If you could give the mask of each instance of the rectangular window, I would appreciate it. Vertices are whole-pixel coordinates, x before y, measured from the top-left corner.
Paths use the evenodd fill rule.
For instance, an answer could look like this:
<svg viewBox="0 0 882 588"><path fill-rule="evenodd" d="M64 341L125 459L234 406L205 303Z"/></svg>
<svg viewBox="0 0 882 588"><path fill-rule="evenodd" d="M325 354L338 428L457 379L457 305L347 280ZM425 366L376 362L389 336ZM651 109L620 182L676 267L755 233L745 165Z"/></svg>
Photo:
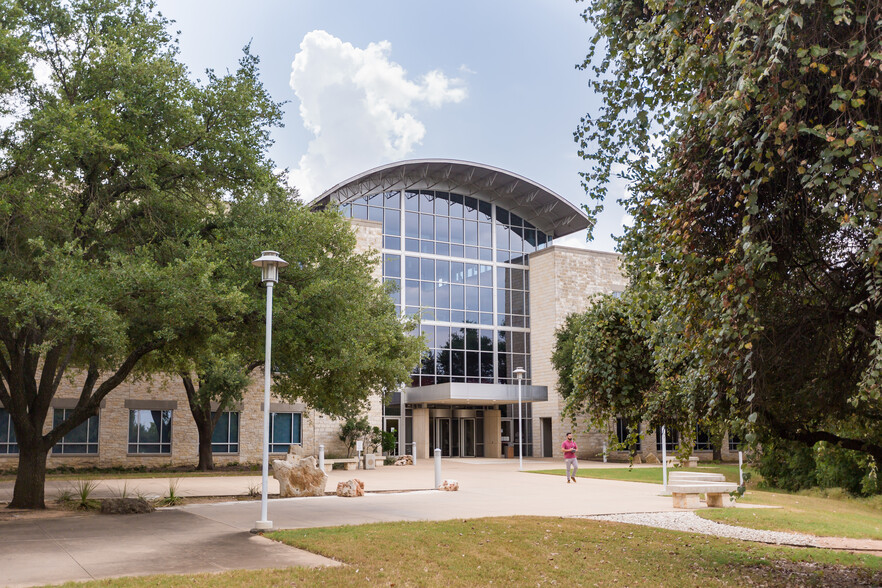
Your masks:
<svg viewBox="0 0 882 588"><path fill-rule="evenodd" d="M628 437L632 432L625 419L619 416L616 421L616 429L617 441L620 443L625 443ZM633 449L638 451L641 450L641 442L639 438L635 445L628 447L627 450ZM639 432L639 425L638 427L638 434Z"/></svg>
<svg viewBox="0 0 882 588"><path fill-rule="evenodd" d="M287 453L290 445L301 444L301 421L302 417L301 413L286 412L288 413L271 413L270 418L270 440L269 453Z"/></svg>
<svg viewBox="0 0 882 588"><path fill-rule="evenodd" d="M733 452L742 451L742 442L740 438L736 435L729 433L728 438L729 451Z"/></svg>
<svg viewBox="0 0 882 588"><path fill-rule="evenodd" d="M696 439L694 447L694 450L700 450L709 451L713 449L710 438L709 434L705 431L699 428L696 435Z"/></svg>
<svg viewBox="0 0 882 588"><path fill-rule="evenodd" d="M131 409L129 417L128 454L171 454L171 446L172 410L141 410Z"/></svg>
<svg viewBox="0 0 882 588"><path fill-rule="evenodd" d="M666 451L670 452L675 451L679 442L679 434L676 430L672 430L668 427L665 434L666 440ZM661 431L661 427L656 429L656 451L662 451Z"/></svg>
<svg viewBox="0 0 882 588"><path fill-rule="evenodd" d="M3 408L0 408L0 454L18 454L19 450L10 413Z"/></svg>
<svg viewBox="0 0 882 588"><path fill-rule="evenodd" d="M212 437L212 453L239 453L239 412L224 411L214 429ZM217 414L212 411L212 419Z"/></svg>
<svg viewBox="0 0 882 588"><path fill-rule="evenodd" d="M52 454L98 454L99 418L96 414L79 425L61 439L52 449ZM74 409L54 409L53 416L53 427L57 427L70 416Z"/></svg>

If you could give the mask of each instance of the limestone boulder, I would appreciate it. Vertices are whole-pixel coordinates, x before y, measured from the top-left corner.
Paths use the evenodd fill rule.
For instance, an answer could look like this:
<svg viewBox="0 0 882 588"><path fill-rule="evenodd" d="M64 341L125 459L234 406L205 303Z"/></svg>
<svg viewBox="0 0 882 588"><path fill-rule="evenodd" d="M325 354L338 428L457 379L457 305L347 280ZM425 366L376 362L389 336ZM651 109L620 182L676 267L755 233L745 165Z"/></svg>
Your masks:
<svg viewBox="0 0 882 588"><path fill-rule="evenodd" d="M323 496L328 478L327 474L319 468L315 456L303 457L289 453L284 460L273 460L273 475L280 485L280 497Z"/></svg>
<svg viewBox="0 0 882 588"><path fill-rule="evenodd" d="M345 482L338 483L336 491L336 496L347 497L359 497L364 496L364 483L360 480L356 479L352 479Z"/></svg>
<svg viewBox="0 0 882 588"><path fill-rule="evenodd" d="M396 466L413 465L413 460L412 456L408 455L403 455L396 460L394 464Z"/></svg>
<svg viewBox="0 0 882 588"><path fill-rule="evenodd" d="M101 506L101 514L135 514L150 513L156 509L143 498L110 498L102 501Z"/></svg>
<svg viewBox="0 0 882 588"><path fill-rule="evenodd" d="M661 463L660 462L657 456L653 453L650 453L646 455L645 459L645 463L648 464L653 464L657 465Z"/></svg>
<svg viewBox="0 0 882 588"><path fill-rule="evenodd" d="M454 480L444 480L438 489L444 491L459 491L459 485L458 481Z"/></svg>

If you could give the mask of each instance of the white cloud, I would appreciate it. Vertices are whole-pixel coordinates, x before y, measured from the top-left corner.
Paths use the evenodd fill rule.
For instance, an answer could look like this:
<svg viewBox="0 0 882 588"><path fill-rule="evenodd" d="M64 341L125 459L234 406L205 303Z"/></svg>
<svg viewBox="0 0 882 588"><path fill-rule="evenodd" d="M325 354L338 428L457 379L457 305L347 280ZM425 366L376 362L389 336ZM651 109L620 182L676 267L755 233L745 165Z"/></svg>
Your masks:
<svg viewBox="0 0 882 588"><path fill-rule="evenodd" d="M305 199L311 199L335 184L359 172L390 161L405 158L424 138L427 129L415 115L421 105L437 108L447 103L463 101L467 96L462 80L449 78L437 70L430 71L416 81L408 79L406 71L398 64L390 60L391 44L387 41L369 44L365 49L357 48L322 30L306 33L293 62L290 84L300 102L300 115L304 125L314 136L296 168L291 171L291 182Z"/></svg>
<svg viewBox="0 0 882 588"><path fill-rule="evenodd" d="M621 225L624 228L631 228L634 224L634 217L630 214L626 213L622 216Z"/></svg>

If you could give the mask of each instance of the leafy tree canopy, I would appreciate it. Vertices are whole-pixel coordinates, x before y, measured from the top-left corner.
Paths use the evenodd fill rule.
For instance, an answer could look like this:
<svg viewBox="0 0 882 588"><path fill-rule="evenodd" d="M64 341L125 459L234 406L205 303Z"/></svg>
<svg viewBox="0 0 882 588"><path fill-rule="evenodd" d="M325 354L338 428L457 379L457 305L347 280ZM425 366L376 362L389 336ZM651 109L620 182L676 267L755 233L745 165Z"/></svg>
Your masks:
<svg viewBox="0 0 882 588"><path fill-rule="evenodd" d="M217 267L200 232L207 217L226 208L224 199L237 191L256 190L275 182L266 153L269 128L280 123L281 108L269 98L258 78L258 60L246 49L235 72L220 75L207 71L205 83L194 81L177 58L177 44L167 31L168 23L146 0L0 0L0 142L0 402L10 413L20 449L18 476L11 506L42 508L46 453L57 441L98 410L101 400L126 378L146 370L146 355L180 339L200 337L203 323L211 323L246 304L241 291L217 288L211 278ZM67 419L44 434L43 428L52 398L64 378L81 374L79 403Z"/></svg>
<svg viewBox="0 0 882 588"><path fill-rule="evenodd" d="M590 54L582 67L596 72L593 86L606 100L596 117L585 117L575 133L583 155L593 163L584 180L602 198L611 173L624 168L632 190L623 202L636 221L620 244L637 300L659 295L659 304L646 331L652 342L653 360L660 387L679 380L666 396L712 420L749 423L760 436L777 436L810 444L826 441L882 458L882 327L879 320L882 307L882 225L879 221L882 105L882 4L867 0L761 2L750 0L689 1L594 0L582 16L595 27L594 48L607 48L602 60Z"/></svg>
<svg viewBox="0 0 882 588"><path fill-rule="evenodd" d="M260 283L260 271L250 263L264 249L275 248L290 265L280 271L280 279L273 289L273 394L294 401L300 401L327 415L343 418L362 413L372 395L389 393L408 380L413 367L419 362L423 341L408 334L415 325L400 320L386 288L373 276L379 260L374 252L359 253L350 223L334 210L312 211L280 187L258 195L238 198L205 225L216 287L240 293L245 304L202 325L205 336L180 340L158 357L166 370L181 374L200 433L200 465L209 468L211 432L225 405L240 399L249 381L247 375L264 364L266 293ZM210 408L212 400L222 405L212 418Z"/></svg>

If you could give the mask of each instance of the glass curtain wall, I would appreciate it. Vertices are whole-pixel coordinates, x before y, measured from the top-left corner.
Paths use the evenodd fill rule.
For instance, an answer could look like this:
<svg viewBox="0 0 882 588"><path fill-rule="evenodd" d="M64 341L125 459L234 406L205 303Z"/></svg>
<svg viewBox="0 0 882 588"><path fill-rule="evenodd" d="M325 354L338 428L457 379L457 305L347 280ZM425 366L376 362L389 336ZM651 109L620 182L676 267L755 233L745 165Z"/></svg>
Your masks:
<svg viewBox="0 0 882 588"><path fill-rule="evenodd" d="M509 210L478 198L443 191L410 190L380 193L355 200L341 207L345 216L382 222L383 228L383 279L397 286L394 299L399 312L420 317L420 329L425 336L430 349L413 375L413 387L452 382L515 384L513 369L523 366L527 371L525 385L530 383L529 253L551 245L551 237Z"/></svg>

